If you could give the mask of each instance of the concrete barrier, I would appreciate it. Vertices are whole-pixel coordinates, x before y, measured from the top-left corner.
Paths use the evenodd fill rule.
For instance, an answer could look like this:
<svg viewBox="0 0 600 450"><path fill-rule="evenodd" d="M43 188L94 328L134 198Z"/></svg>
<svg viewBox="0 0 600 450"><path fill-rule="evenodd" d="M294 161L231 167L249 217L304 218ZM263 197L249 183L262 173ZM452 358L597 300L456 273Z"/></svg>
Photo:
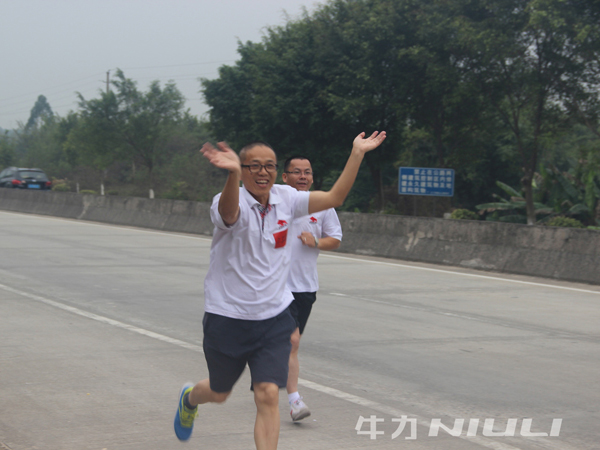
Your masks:
<svg viewBox="0 0 600 450"><path fill-rule="evenodd" d="M76 219L103 222L114 224L143 227L161 230L211 235L213 230L209 212L210 205L206 203L161 199L149 199L133 197L107 196L56 192L7 189L0 189L0 209L10 211L48 215Z"/></svg>
<svg viewBox="0 0 600 450"><path fill-rule="evenodd" d="M483 270L535 276L596 284L600 284L600 232L580 229L517 225L492 222L453 220L372 214L339 213L344 235L340 252L466 267ZM210 220L209 203L127 197L0 189L0 210L31 213L188 233L212 235L213 226Z"/></svg>
<svg viewBox="0 0 600 450"><path fill-rule="evenodd" d="M371 214L339 213L344 233L343 252L473 268L477 269L590 283L600 285L600 232L582 229L534 226L493 222L423 218Z"/></svg>

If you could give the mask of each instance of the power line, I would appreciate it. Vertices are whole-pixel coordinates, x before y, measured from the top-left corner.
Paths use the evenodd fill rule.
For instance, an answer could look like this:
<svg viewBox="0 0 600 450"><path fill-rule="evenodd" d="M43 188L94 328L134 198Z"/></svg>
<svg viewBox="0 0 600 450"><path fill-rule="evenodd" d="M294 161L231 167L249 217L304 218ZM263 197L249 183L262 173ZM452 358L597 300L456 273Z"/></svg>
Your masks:
<svg viewBox="0 0 600 450"><path fill-rule="evenodd" d="M129 70L140 70L161 68L180 67L184 67L202 65L214 64L218 64L230 62L234 62L237 60L224 60L220 61L215 61L196 63L185 64L169 65L156 66L138 67L123 68L122 71Z"/></svg>
<svg viewBox="0 0 600 450"><path fill-rule="evenodd" d="M204 73L193 74L171 75L166 75L157 77L155 76L151 76L135 77L135 81L144 80L160 80L158 81L167 80L187 80L196 78L201 77L205 75L210 75L215 73L213 72L202 72Z"/></svg>
<svg viewBox="0 0 600 450"><path fill-rule="evenodd" d="M53 86L47 88L42 90L46 91L57 88L69 85L76 83L80 81L86 80L90 78L100 76L101 74L96 73L98 74L91 75L77 80L71 81L71 82ZM38 90L38 91L25 94L22 94L12 97L0 99L0 101L6 101L18 98L29 95L33 95L37 94L41 90Z"/></svg>
<svg viewBox="0 0 600 450"><path fill-rule="evenodd" d="M52 97L67 92L74 94L78 91L88 91L87 87L96 84L105 83L101 78L106 78L106 72L101 73L95 73L91 75L68 82L55 85L40 89L34 92L27 93L0 99L0 117L11 116L17 116L30 113L31 108L21 109L19 107L32 101L31 96L40 94L41 92L48 97ZM147 79L150 79L162 82L175 81L186 81L214 74L214 70L210 72L204 72L192 74L164 75L156 76L132 77L135 81ZM201 66L213 64L220 64L234 62L237 60L223 60L219 61L210 61L195 63L152 66L140 67L132 67L121 70L141 70L182 67ZM74 106L78 102L76 97L68 104L54 105L53 109L57 109ZM202 102L203 98L186 98L187 102ZM56 98L52 98L53 103L70 97L70 95ZM96 80L81 84L78 83L98 77ZM8 108L13 108L14 106L20 109L18 110L5 111ZM55 90L69 85L68 89ZM18 100L10 103L4 103L11 100Z"/></svg>
<svg viewBox="0 0 600 450"><path fill-rule="evenodd" d="M27 109L27 110L4 112L5 113L0 112L0 116L18 115L30 113L31 109ZM70 104L59 105L54 107L54 109L56 109L71 106L74 104L72 103L68 103Z"/></svg>
<svg viewBox="0 0 600 450"><path fill-rule="evenodd" d="M13 106L25 103L31 103L31 97L29 96L33 94L25 94L22 96L26 96L30 97L26 100L21 100L16 102L10 103L2 103L0 106L2 108ZM48 96L62 94L60 93L68 92L75 93L75 91L71 90L74 88L70 87L72 88L62 90L57 92L52 92L52 90L49 91L47 90L44 91L44 95L48 97ZM83 85L80 86L86 86L97 83L96 81L92 82L88 82Z"/></svg>
<svg viewBox="0 0 600 450"><path fill-rule="evenodd" d="M57 92L53 92L54 89L75 84L81 81L87 80L93 77L101 76L105 76L105 73L102 74L96 74L70 82L41 89L37 91L6 98L0 99L1 102L37 95L42 92L46 95L55 94L59 94L63 92L67 92L73 89L75 91L79 88L75 86ZM135 77L136 80L150 79L157 80L165 80L190 79L212 74L215 72L203 72L196 74L168 75L140 77ZM211 62L179 65L163 66L148 67L146 68L176 67L198 65L205 65L229 61L217 61ZM1 107L12 106L31 101L29 97L27 100L21 100L16 102L0 105ZM104 83L104 81L92 81L80 86L87 86L93 83Z"/></svg>

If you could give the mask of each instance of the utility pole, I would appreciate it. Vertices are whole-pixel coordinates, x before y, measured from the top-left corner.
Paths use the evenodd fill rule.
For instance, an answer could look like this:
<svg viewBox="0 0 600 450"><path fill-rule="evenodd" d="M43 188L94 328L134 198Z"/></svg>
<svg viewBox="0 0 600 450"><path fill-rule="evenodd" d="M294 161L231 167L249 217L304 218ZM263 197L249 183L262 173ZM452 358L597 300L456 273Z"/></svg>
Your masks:
<svg viewBox="0 0 600 450"><path fill-rule="evenodd" d="M109 77L110 71L111 70L107 71L106 78L106 92L108 95L109 91Z"/></svg>

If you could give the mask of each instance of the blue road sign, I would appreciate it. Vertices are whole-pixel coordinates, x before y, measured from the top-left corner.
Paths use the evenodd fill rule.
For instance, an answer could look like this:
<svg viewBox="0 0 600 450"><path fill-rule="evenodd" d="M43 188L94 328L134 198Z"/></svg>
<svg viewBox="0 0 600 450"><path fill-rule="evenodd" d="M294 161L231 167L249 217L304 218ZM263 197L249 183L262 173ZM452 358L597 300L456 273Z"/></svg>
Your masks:
<svg viewBox="0 0 600 450"><path fill-rule="evenodd" d="M455 173L453 169L424 168L402 167L399 170L399 195L406 195L437 196L452 197L454 193L454 185Z"/></svg>

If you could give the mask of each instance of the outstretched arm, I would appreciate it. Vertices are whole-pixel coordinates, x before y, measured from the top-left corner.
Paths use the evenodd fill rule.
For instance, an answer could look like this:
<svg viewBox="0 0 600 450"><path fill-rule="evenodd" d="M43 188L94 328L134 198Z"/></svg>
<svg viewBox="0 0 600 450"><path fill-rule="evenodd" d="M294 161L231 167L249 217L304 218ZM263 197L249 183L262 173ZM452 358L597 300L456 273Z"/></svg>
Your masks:
<svg viewBox="0 0 600 450"><path fill-rule="evenodd" d="M239 214L239 188L241 176L241 164L238 155L224 142L217 143L218 149L213 146L209 143L205 143L200 151L208 159L210 163L219 168L228 170L229 174L219 200L218 210L221 217L226 225L232 225L238 220Z"/></svg>
<svg viewBox="0 0 600 450"><path fill-rule="evenodd" d="M313 213L334 207L338 207L342 205L355 181L360 165L366 153L375 149L386 139L386 131L379 132L375 131L370 137L366 138L364 132L360 133L354 140L351 154L342 173L330 191L326 192L322 191L311 191L309 199L309 213Z"/></svg>

